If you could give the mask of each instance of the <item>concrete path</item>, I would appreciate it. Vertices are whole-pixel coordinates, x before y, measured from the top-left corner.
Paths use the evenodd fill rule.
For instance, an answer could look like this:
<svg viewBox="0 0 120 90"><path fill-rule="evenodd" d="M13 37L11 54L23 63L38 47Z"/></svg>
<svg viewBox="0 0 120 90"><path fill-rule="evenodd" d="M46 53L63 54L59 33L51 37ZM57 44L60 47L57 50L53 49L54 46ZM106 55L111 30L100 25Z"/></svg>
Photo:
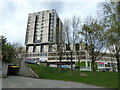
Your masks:
<svg viewBox="0 0 120 90"><path fill-rule="evenodd" d="M95 86L81 83L71 82L61 81L57 80L53 80L39 79L32 78L19 76L8 76L7 78L3 78L2 81L2 88L103 88L101 87Z"/></svg>

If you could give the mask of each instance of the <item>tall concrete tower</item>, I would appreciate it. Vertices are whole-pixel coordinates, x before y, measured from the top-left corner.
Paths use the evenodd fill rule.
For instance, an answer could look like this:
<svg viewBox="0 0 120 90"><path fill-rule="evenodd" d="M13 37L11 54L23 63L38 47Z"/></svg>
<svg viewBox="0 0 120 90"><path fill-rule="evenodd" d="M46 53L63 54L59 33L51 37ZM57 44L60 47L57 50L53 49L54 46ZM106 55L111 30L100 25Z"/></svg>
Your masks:
<svg viewBox="0 0 120 90"><path fill-rule="evenodd" d="M50 10L42 11L41 12L29 13L28 18L27 26L26 35L25 41L26 49L27 56L28 58L37 59L37 60L41 58L47 58L48 60L48 54L49 52L53 52L52 48L53 48L55 44L59 42L59 40L61 37L60 33L57 33L63 30L62 29L62 23L58 15L54 9Z"/></svg>

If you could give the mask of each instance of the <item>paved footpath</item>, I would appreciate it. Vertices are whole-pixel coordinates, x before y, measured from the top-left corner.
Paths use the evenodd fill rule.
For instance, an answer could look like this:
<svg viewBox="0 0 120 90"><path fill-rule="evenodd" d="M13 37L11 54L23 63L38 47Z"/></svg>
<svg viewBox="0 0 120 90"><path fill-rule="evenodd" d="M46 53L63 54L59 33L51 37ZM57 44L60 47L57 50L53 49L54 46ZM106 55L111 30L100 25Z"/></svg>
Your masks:
<svg viewBox="0 0 120 90"><path fill-rule="evenodd" d="M54 80L40 79L26 77L18 76L8 76L7 78L3 78L2 81L2 88L101 88L103 87L99 87L97 86L91 85L80 83L72 82L64 81Z"/></svg>

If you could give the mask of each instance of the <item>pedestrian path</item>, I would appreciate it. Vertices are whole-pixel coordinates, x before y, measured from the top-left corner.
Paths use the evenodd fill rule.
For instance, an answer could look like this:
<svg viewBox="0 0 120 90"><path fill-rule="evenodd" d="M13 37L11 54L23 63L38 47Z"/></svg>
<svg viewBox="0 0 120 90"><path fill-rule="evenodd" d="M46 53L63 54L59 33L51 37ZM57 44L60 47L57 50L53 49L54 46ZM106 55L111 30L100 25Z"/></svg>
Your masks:
<svg viewBox="0 0 120 90"><path fill-rule="evenodd" d="M73 82L63 81L57 80L53 80L39 79L26 77L18 76L8 76L7 78L3 78L2 83L2 87L5 88L103 88L101 87L100 87L92 85L85 84L81 83Z"/></svg>

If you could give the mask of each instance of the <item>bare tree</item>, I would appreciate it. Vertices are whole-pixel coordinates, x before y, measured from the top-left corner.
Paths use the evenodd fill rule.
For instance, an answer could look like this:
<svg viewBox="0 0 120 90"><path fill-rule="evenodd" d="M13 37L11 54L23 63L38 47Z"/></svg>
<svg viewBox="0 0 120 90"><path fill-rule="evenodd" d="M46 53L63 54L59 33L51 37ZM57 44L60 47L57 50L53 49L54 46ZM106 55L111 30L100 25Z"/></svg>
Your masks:
<svg viewBox="0 0 120 90"><path fill-rule="evenodd" d="M80 42L80 38L78 33L80 30L80 24L81 26L80 18L75 16L73 16L71 20L67 19L64 21L64 32L65 36L64 34L65 38L65 42L69 51L69 53L66 51L65 51L68 58L70 58L71 62L71 70L73 73L73 55L75 54L74 49L75 51L74 46L75 44Z"/></svg>
<svg viewBox="0 0 120 90"><path fill-rule="evenodd" d="M13 43L12 44L13 48L14 47L16 54L17 59L18 57L23 58L25 55L25 49L20 42L15 42Z"/></svg>
<svg viewBox="0 0 120 90"><path fill-rule="evenodd" d="M63 34L64 36L63 31L63 25L61 23L61 27L56 29L56 39L57 43L55 44L57 44L56 51L57 51L57 55L59 55L59 56L60 64L59 62L60 70L61 70L62 59L64 46L64 41Z"/></svg>

